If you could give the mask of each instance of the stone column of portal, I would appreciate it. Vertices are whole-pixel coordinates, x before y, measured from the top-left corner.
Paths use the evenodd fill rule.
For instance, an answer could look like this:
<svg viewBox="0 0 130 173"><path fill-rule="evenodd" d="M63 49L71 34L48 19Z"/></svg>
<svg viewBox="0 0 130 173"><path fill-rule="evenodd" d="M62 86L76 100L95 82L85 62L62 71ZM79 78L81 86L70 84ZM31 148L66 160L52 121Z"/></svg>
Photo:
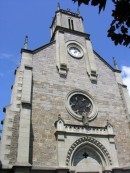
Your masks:
<svg viewBox="0 0 130 173"><path fill-rule="evenodd" d="M22 95L21 102L22 102L21 107L20 117L19 128L18 148L17 157L17 161L16 165L28 165L29 163L29 154L30 136L30 128L31 110L31 102L32 84L32 55L31 55L27 53L23 52L22 55L21 66L25 67L24 68L23 83L22 91Z"/></svg>
<svg viewBox="0 0 130 173"><path fill-rule="evenodd" d="M58 149L57 147L58 151L58 166L60 167L64 167L65 165L65 157L66 159L65 152L65 138L64 125L64 121L59 117L58 121L56 122L56 126L57 130L56 133L57 143Z"/></svg>
<svg viewBox="0 0 130 173"><path fill-rule="evenodd" d="M113 167L118 167L119 166L117 152L115 142L114 136L115 138L115 136L113 132L113 126L108 122L107 121L107 126L106 124L108 135L109 135L108 142L109 140L110 150L109 151L112 158L113 163ZM108 168L111 169L111 167Z"/></svg>
<svg viewBox="0 0 130 173"><path fill-rule="evenodd" d="M87 49L88 59L90 68L90 72L89 76L90 74L90 78L92 81L96 81L97 79L97 70L96 61L95 60L93 51L92 46L90 40L86 40L86 45Z"/></svg>
<svg viewBox="0 0 130 173"><path fill-rule="evenodd" d="M56 37L56 57L57 65L59 72L60 76L62 77L66 77L67 73L67 63L66 50L64 36L64 32L58 31L57 30Z"/></svg>

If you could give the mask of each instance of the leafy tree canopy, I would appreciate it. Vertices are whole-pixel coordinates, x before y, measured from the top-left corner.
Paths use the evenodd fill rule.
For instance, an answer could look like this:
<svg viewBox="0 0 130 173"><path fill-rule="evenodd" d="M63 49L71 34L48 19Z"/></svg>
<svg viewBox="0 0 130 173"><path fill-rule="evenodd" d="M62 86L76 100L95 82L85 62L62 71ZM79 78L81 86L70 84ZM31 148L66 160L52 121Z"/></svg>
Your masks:
<svg viewBox="0 0 130 173"><path fill-rule="evenodd" d="M115 44L116 45L120 44L121 45L127 46L130 45L130 30L129 32L130 24L130 0L112 0L112 1L114 4L114 9L112 10L112 14L113 20L110 25L110 28L108 30L108 35L106 36L110 37ZM71 1L78 2L79 7L82 4L96 6L99 8L99 14L103 9L104 11L107 1L108 0L73 0Z"/></svg>

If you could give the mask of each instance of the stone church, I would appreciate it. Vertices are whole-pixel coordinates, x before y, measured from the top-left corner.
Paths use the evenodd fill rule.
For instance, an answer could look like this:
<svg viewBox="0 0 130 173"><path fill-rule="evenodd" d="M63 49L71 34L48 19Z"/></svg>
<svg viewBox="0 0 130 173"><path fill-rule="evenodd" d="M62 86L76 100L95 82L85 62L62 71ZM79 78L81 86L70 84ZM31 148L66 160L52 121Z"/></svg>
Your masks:
<svg viewBox="0 0 130 173"><path fill-rule="evenodd" d="M0 172L3 173L130 173L130 100L128 95L127 88L122 82L121 71L117 69L116 64L114 68L110 65L99 55L94 51L90 39L90 35L84 32L83 19L78 12L74 13L69 10L62 10L58 4L58 9L56 12L51 25L51 42L34 50L27 49L28 39L26 36L24 47L21 51L21 60L20 65L15 71L15 81L12 90L11 103L4 108L5 116L3 123L2 139L0 145L0 159L1 163Z"/></svg>

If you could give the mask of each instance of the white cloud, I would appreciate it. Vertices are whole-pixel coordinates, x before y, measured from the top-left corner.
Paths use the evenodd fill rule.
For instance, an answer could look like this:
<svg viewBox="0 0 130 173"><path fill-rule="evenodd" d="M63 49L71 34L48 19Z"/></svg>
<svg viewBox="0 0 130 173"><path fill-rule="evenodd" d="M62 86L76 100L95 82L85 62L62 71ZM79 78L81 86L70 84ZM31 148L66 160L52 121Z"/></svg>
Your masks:
<svg viewBox="0 0 130 173"><path fill-rule="evenodd" d="M9 61L7 62L13 63L13 67L15 65L16 66L17 65L18 67L19 61L18 55L16 56L12 55L14 54L5 53L1 53L0 56L0 60L5 62ZM10 65L11 65L11 64L10 63Z"/></svg>
<svg viewBox="0 0 130 173"><path fill-rule="evenodd" d="M9 59L13 57L13 55L11 54L3 53L1 54L0 55L0 59Z"/></svg>
<svg viewBox="0 0 130 173"><path fill-rule="evenodd" d="M126 86L127 84L128 91L130 96L130 67L124 66L122 66L122 72L123 82Z"/></svg>

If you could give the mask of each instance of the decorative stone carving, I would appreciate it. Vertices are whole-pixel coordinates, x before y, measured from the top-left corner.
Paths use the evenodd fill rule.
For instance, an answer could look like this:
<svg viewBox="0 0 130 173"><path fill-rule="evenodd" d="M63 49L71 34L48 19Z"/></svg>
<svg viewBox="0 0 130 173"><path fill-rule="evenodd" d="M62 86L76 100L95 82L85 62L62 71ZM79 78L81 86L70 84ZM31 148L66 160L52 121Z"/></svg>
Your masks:
<svg viewBox="0 0 130 173"><path fill-rule="evenodd" d="M85 144L92 145L95 149L95 151L96 149L98 153L99 151L99 155L103 155L100 157L104 157L104 159L106 163L106 165L112 165L112 161L109 153L105 147L98 141L94 138L90 136L86 136L88 137L84 137L80 138L73 143L69 149L67 154L66 161L66 165L68 165L70 161L70 159L71 159L74 152L79 146Z"/></svg>
<svg viewBox="0 0 130 173"><path fill-rule="evenodd" d="M60 113L58 116L58 121L55 122L55 123L57 127L58 132L59 131L63 131L64 129L64 123L63 118L62 120Z"/></svg>
<svg viewBox="0 0 130 173"><path fill-rule="evenodd" d="M88 121L89 121L88 117L86 113L85 113L82 115L83 119L82 120L84 125L89 125Z"/></svg>
<svg viewBox="0 0 130 173"><path fill-rule="evenodd" d="M72 133L83 134L94 135L98 135L102 136L100 135L106 136L111 135L111 136L113 139L114 142L114 136L115 136L113 132L113 128L111 124L107 122L107 125L104 127L97 127L91 126L81 125L65 124L65 123L61 117L59 116L57 121L55 123L57 130L58 131L64 131L64 133Z"/></svg>

